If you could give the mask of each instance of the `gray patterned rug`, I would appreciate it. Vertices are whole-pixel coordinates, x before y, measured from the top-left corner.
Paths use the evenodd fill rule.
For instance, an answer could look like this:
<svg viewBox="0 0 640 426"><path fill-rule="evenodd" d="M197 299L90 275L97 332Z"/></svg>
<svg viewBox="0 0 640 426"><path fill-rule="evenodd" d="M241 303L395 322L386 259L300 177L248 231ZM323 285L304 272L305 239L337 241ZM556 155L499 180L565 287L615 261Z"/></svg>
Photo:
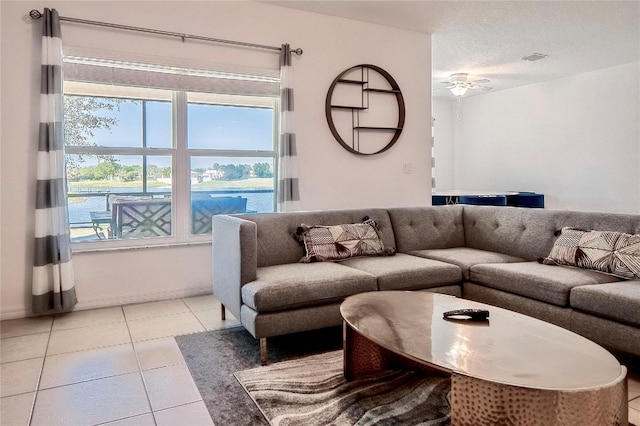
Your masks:
<svg viewBox="0 0 640 426"><path fill-rule="evenodd" d="M260 366L259 343L242 327L226 329L180 336L175 338L208 410L215 424L222 426L240 426L269 425L258 408L235 378L233 373ZM342 327L337 327L304 333L298 333L269 339L269 362L273 363L340 349L342 345Z"/></svg>
<svg viewBox="0 0 640 426"><path fill-rule="evenodd" d="M343 377L342 350L331 352L238 372L235 376L260 409L272 426L320 426L331 425L340 426L365 425L450 425L450 405L449 400L450 378L430 376L424 373L405 371L389 371L371 375L348 383Z"/></svg>
<svg viewBox="0 0 640 426"><path fill-rule="evenodd" d="M216 425L242 426L265 425L269 424L256 404L240 384L234 375L237 371L241 375L250 374L244 370L252 370L260 366L258 342L242 327L233 328L180 336L175 338L210 414ZM309 361L311 356L340 350L342 346L342 327L337 327L308 332L269 338L269 364L265 368L284 365L281 361L300 360L305 367L312 367L317 363ZM412 374L396 376L393 373L387 377L379 377L380 382L396 380L396 384L403 380L408 383L416 381ZM333 365L336 383L342 380L342 362ZM412 424L391 419L379 421L377 425ZM383 403L377 404L374 396L367 403L382 407ZM449 424L447 419L446 423L435 422L434 425ZM313 389L309 389L309 396L313 396ZM327 354L320 357L329 359ZM312 423L304 421L305 426ZM332 424L324 421L323 425ZM345 402L340 400L344 407ZM358 395L357 391L352 396ZM260 408L264 410L262 403Z"/></svg>

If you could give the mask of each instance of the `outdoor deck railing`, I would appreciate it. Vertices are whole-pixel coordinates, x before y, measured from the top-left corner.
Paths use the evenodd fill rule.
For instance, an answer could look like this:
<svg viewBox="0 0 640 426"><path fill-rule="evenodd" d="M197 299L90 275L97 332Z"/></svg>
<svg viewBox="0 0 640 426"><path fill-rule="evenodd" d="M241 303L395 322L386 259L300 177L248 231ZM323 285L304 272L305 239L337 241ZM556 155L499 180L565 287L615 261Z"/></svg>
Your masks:
<svg viewBox="0 0 640 426"><path fill-rule="evenodd" d="M171 191L124 192L97 191L95 192L72 192L68 194L70 223L71 229L93 229L95 235L86 235L82 237L72 237L72 242L83 241L94 241L98 239L116 239L171 235ZM192 191L191 207L191 230L193 234L203 234L211 231L210 216L214 214L234 213L247 211L247 198L252 206L252 212L266 212L274 210L272 189L234 189L226 190ZM262 196L262 208L256 209L252 201L259 202L254 198ZM104 204L86 200L104 198ZM85 199L81 206L73 200ZM264 201L270 201L267 206Z"/></svg>

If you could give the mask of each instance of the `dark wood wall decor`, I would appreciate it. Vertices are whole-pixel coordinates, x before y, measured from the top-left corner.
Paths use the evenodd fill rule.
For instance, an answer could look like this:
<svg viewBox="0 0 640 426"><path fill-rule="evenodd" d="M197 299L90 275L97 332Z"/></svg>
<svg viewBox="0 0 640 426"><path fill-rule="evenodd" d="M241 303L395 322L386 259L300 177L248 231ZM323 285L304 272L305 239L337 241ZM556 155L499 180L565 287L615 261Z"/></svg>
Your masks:
<svg viewBox="0 0 640 426"><path fill-rule="evenodd" d="M367 64L360 64L345 70L334 79L328 91L325 104L325 111L328 124L333 135L343 148L352 153L363 155L373 155L386 151L396 143L402 131L405 120L405 108L404 99L398 84L388 72L378 66ZM397 104L398 120L396 126L382 127L366 125L360 125L360 113L369 109L370 94L389 94L388 100ZM360 87L360 97L347 105L333 104L334 90L341 85L354 85ZM385 132L390 134L388 142L381 149L370 152L366 149L366 141L363 140L363 148L361 149L360 138L366 138L366 132ZM335 124L333 114L337 110L351 110L351 135L345 139L338 131ZM374 73L378 74L389 84L387 88L370 86L370 82L373 78ZM346 78L359 70L359 78ZM375 101L384 100L384 98Z"/></svg>

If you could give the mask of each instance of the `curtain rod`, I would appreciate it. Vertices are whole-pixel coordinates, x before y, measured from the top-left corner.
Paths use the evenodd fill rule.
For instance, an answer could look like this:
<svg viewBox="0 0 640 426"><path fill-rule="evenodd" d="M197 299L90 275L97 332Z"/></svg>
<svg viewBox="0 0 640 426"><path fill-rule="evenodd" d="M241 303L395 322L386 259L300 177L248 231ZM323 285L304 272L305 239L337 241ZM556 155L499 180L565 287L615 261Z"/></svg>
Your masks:
<svg viewBox="0 0 640 426"><path fill-rule="evenodd" d="M185 34L167 31L117 24L60 16L60 21L99 26L154 34L178 37L185 41L185 39L192 39L217 43L228 44L274 51L281 51L281 47L271 46L251 43L207 37L189 34ZM33 9L28 13L32 20L38 20L43 16L40 11ZM290 50L297 55L302 55L304 51L300 48Z"/></svg>

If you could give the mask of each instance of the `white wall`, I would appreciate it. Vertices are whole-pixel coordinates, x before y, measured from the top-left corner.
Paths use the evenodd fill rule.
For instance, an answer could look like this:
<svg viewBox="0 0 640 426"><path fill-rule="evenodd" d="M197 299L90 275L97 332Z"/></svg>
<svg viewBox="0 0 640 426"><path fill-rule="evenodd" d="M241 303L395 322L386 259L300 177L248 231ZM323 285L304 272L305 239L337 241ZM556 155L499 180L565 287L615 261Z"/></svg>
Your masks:
<svg viewBox="0 0 640 426"><path fill-rule="evenodd" d="M38 124L39 64L39 29L26 18L30 9L56 8L61 15L279 46L283 41L304 49L303 57L294 57L294 82L296 93L296 124L303 209L423 205L429 203L430 162L429 145L431 107L430 92L430 36L387 27L319 15L254 2L101 2L48 1L1 2L1 184L1 298L2 318L23 316L29 312L32 251L36 139ZM210 246L202 245L74 254L79 309L209 292L211 275ZM399 141L387 152L374 156L356 156L342 149L331 135L324 116L324 102L327 90L334 77L345 69L361 63L371 63L386 69L398 82L404 94L407 112L405 129ZM75 46L117 51L218 62L248 62L262 66L277 66L277 55L247 50L217 47L209 44L127 33L63 23L63 43ZM403 163L413 163L413 174L402 174Z"/></svg>
<svg viewBox="0 0 640 426"><path fill-rule="evenodd" d="M454 142L453 138L454 120L456 120L455 112L453 108L454 102L446 98L433 98L432 107L435 120L434 131L434 147L436 179L436 191L455 189L453 181L453 150Z"/></svg>
<svg viewBox="0 0 640 426"><path fill-rule="evenodd" d="M451 165L454 187L460 189L489 190L529 190L545 193L546 208L607 212L640 213L640 63L636 62L537 84L462 99L460 107L460 121L453 119L453 161ZM448 166L436 157L437 169ZM453 100L450 105L455 116L455 105ZM440 107L435 107L436 118Z"/></svg>

